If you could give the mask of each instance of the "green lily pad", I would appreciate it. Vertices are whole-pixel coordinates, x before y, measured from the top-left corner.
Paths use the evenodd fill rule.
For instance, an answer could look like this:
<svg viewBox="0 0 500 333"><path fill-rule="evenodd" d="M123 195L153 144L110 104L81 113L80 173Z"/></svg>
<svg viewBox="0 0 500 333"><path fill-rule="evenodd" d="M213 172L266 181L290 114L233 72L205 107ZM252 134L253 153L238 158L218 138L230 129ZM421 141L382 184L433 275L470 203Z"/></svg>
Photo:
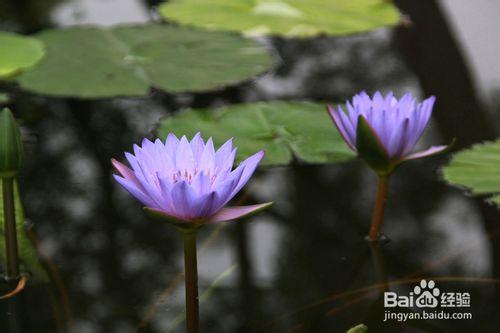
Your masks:
<svg viewBox="0 0 500 333"><path fill-rule="evenodd" d="M43 43L36 39L12 33L4 32L0 31L0 79L5 79L10 78L26 70L31 68L43 58L45 51Z"/></svg>
<svg viewBox="0 0 500 333"><path fill-rule="evenodd" d="M239 31L249 35L279 35L289 37L306 37L324 34L333 35L342 35L368 31L382 27L395 25L399 20L400 14L391 1L376 0L239 0L171 0L160 6L159 11L162 16L172 21L213 30L226 30Z"/></svg>
<svg viewBox="0 0 500 333"><path fill-rule="evenodd" d="M453 155L451 162L443 170L444 178L449 182L458 186L467 188L472 194L482 196L487 196L490 201L500 204L500 140L475 145L470 149L464 150Z"/></svg>
<svg viewBox="0 0 500 333"><path fill-rule="evenodd" d="M46 282L48 281L48 276L40 262L34 245L28 237L25 227L24 214L21 202L20 200L18 187L16 182L14 190L15 190L15 209L19 258L21 263L23 272L29 272L32 276L41 281ZM4 227L3 200L3 185L0 180L0 264L4 267L6 267L6 255L5 250Z"/></svg>
<svg viewBox="0 0 500 333"><path fill-rule="evenodd" d="M267 70L273 63L274 59L266 52L265 48L255 41L233 34L215 33L189 28L156 24L137 26L120 26L111 28L81 27L43 31L37 37L45 43L49 54L36 69L22 75L17 79L22 87L42 94L86 98L102 98L118 96L146 96L151 86L172 92L196 91L214 89L248 79Z"/></svg>
<svg viewBox="0 0 500 333"><path fill-rule="evenodd" d="M286 165L292 162L295 158L300 161L311 163L325 163L345 161L354 157L353 153L349 150L328 116L325 105L306 102L293 102L275 101L229 106L213 110L197 109L186 110L175 116L166 118L160 123L159 136L165 139L170 131L179 136L184 135L191 137L199 131L205 139L212 137L216 145L221 145L230 138L234 137L238 152L239 161L260 150L265 150L266 155L262 163L266 165Z"/></svg>

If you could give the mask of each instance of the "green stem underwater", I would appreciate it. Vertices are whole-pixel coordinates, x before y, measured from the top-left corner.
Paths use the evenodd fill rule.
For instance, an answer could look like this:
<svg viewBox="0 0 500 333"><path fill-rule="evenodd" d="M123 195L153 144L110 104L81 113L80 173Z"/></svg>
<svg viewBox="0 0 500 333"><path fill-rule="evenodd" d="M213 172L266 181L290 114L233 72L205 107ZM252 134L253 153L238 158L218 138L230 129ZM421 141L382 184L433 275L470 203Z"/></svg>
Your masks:
<svg viewBox="0 0 500 333"><path fill-rule="evenodd" d="M195 230L192 232L183 232L184 248L185 270L185 284L186 306L186 333L199 333L199 310L198 287L197 258L196 239L197 234Z"/></svg>
<svg viewBox="0 0 500 333"><path fill-rule="evenodd" d="M375 204L374 206L372 218L370 231L368 236L368 240L372 242L378 241L380 236L380 231L384 218L385 204L387 200L388 194L388 176L384 176L378 175L378 185Z"/></svg>
<svg viewBox="0 0 500 333"><path fill-rule="evenodd" d="M5 242L6 249L7 269L7 278L12 279L18 278L20 274L19 267L18 252L17 237L14 194L14 178L10 177L2 178L4 218Z"/></svg>

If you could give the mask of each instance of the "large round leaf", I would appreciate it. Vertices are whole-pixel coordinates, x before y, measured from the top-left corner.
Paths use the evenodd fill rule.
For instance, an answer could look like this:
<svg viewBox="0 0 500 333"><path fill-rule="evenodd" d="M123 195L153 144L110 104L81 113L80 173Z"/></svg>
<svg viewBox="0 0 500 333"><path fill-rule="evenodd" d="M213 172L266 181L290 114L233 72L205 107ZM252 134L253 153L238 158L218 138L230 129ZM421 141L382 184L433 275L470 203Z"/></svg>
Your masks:
<svg viewBox="0 0 500 333"><path fill-rule="evenodd" d="M172 92L193 91L212 89L244 80L263 72L272 65L273 60L263 47L253 41L233 34L215 33L187 28L155 24L140 26L121 26L112 28L80 27L45 31L39 34L38 38L45 42L48 49L48 56L36 69L20 76L18 80L22 87L43 94L89 98L100 98L118 96L142 96L147 94L151 86Z"/></svg>
<svg viewBox="0 0 500 333"><path fill-rule="evenodd" d="M476 145L469 149L456 153L453 157L449 165L443 169L443 173L446 180L459 186L468 188L474 195L488 196L493 195L488 199L500 205L500 140L498 141L485 143Z"/></svg>
<svg viewBox="0 0 500 333"><path fill-rule="evenodd" d="M10 78L23 71L30 68L43 58L45 52L43 44L36 39L16 34L0 31L0 79Z"/></svg>
<svg viewBox="0 0 500 333"><path fill-rule="evenodd" d="M262 149L267 153L262 164L271 165L287 165L295 158L300 161L312 163L323 163L344 161L354 156L339 135L327 114L324 104L274 101L230 106L213 110L187 110L175 116L166 118L161 123L159 131L160 137L165 138L169 132L190 137L199 131L204 138L213 137L215 143L219 145L234 137L240 160Z"/></svg>
<svg viewBox="0 0 500 333"><path fill-rule="evenodd" d="M240 0L172 0L163 4L159 10L161 15L168 19L185 24L212 29L240 31L249 35L283 35L289 37L304 37L322 34L341 35L367 31L386 26L394 25L399 19L399 14L391 1L377 0Z"/></svg>

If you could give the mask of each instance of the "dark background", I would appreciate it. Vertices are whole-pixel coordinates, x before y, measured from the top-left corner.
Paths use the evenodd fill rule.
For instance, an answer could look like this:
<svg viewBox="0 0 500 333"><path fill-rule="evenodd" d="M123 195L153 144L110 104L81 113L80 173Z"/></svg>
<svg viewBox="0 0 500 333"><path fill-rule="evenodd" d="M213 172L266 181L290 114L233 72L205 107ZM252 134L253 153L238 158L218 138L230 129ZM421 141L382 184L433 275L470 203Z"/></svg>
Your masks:
<svg viewBox="0 0 500 333"><path fill-rule="evenodd" d="M268 39L282 57L282 63L273 73L243 84L212 93L172 95L154 90L148 98L88 101L35 96L10 85L4 87L13 97L10 106L22 121L27 146L26 165L19 180L29 228L51 283L40 283L33 277L13 312L6 302L0 303L0 332L63 332L86 333L143 332L183 332L183 322L176 322L183 310L181 238L171 227L146 220L139 204L113 182L110 157L119 157L143 137L152 137L158 120L186 106L201 107L270 99L303 99L341 103L359 91L392 90L399 94L409 90L422 97L436 94L438 102L423 144L445 144L457 137L456 150L497 136L499 105L493 82L481 79L481 73L493 74L500 71L477 53L466 52L500 28L497 22L471 39L471 32L485 21L476 13L500 10L494 2L478 1L464 22L450 14L461 5L425 0L395 1L410 19L398 27L350 37L303 40ZM480 279L500 278L500 215L497 209L445 183L437 170L449 159L449 155L405 164L393 175L384 229L392 241L381 248L370 248L363 238L368 229L375 186L374 175L359 161L330 166L296 165L287 168L263 169L253 178L246 194L248 202L275 200L274 209L246 221L205 229L200 236L200 247L208 239L213 240L200 250L200 294L209 289L211 294L201 304L202 332L344 332L355 324L366 323L372 332L499 332L500 292L498 285ZM0 28L30 34L46 28L86 22L105 24L153 20L156 1L124 0L93 1L35 0L0 0ZM406 295L419 279L441 277L437 284L442 291L471 293L473 320L440 321L382 322L384 311L377 282L403 281L390 288ZM361 292L345 292L371 286L375 287Z"/></svg>

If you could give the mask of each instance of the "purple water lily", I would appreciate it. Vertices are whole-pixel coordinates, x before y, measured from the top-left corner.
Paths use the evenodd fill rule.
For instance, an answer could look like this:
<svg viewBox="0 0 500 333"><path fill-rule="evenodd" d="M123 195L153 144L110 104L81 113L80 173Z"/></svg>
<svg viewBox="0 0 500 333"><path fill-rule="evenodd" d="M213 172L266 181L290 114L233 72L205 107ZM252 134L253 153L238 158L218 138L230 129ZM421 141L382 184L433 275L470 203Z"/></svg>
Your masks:
<svg viewBox="0 0 500 333"><path fill-rule="evenodd" d="M388 183L390 175L398 165L405 161L441 153L448 149L448 145L436 146L414 154L413 150L428 124L435 101L435 97L428 98L418 104L410 93L405 94L400 100L396 99L392 92L384 96L377 91L372 98L362 91L361 93L353 97L352 102L346 102L346 112L339 106L336 110L328 105L328 111L334 123L348 146L358 154L376 173L378 177L378 188L372 218L372 223L368 237L369 241L377 241L380 236L380 231L383 220L385 205L388 195Z"/></svg>
<svg viewBox="0 0 500 333"><path fill-rule="evenodd" d="M196 134L190 142L184 135L180 140L171 132L164 143L158 138L154 143L144 138L141 147L134 145L134 154L124 153L132 169L115 160L111 160L119 175L113 175L117 182L121 185L151 211L177 223L189 222L199 225L206 223L227 221L243 217L256 212L267 207L270 203L247 206L232 207L224 208L227 203L236 195L249 180L264 155L263 150L257 153L243 161L238 167L233 170L233 165L236 154L236 150L230 139L216 151L211 138L205 143L200 134Z"/></svg>
<svg viewBox="0 0 500 333"><path fill-rule="evenodd" d="M380 92L376 92L372 98L363 91L352 99L352 103L346 102L347 113L339 106L336 110L328 105L328 111L335 124L345 141L352 150L359 152L359 144L358 135L359 131L358 124L361 118L367 124L378 144L382 149L388 161L392 164L436 154L446 150L448 146L434 146L421 152L411 153L428 124L436 97L429 98L417 104L411 93L407 93L398 101L391 92L384 97Z"/></svg>

